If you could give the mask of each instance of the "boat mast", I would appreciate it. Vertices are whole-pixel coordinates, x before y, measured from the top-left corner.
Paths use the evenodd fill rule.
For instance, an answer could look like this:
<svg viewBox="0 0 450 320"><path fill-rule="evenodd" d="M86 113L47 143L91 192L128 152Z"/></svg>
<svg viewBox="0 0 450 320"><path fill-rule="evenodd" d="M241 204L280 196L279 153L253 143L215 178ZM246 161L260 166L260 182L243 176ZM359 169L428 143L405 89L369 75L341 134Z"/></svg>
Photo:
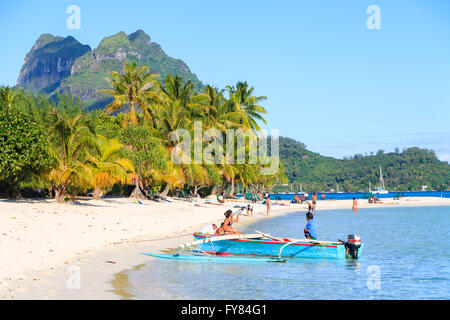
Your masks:
<svg viewBox="0 0 450 320"><path fill-rule="evenodd" d="M383 178L382 174L381 165L380 166L380 185L383 191L384 189L385 191L385 187Z"/></svg>

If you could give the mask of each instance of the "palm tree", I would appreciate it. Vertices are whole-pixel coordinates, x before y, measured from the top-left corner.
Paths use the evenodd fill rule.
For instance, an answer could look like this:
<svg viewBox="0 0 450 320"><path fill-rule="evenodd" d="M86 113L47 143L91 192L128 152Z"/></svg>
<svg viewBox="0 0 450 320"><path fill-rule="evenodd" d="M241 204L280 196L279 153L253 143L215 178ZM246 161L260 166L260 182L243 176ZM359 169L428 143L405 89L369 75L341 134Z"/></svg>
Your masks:
<svg viewBox="0 0 450 320"><path fill-rule="evenodd" d="M137 108L140 108L143 113L145 119L152 121L154 116L153 105L159 101L160 97L159 83L157 79L158 74L148 73L149 68L146 66L137 67L135 62L129 63L125 62L123 68L123 74L116 72L111 72L112 89L98 90L114 97L113 102L105 107L105 112L109 114L119 111L126 106L126 113L127 119L135 126L137 126L138 120L138 113Z"/></svg>
<svg viewBox="0 0 450 320"><path fill-rule="evenodd" d="M226 101L225 97L223 95L223 91L206 84L203 95L207 97L207 103L203 117L205 129L214 128L220 129L223 134L228 129L234 128L234 129L242 127L241 123L245 121L246 116L244 112L234 111Z"/></svg>
<svg viewBox="0 0 450 320"><path fill-rule="evenodd" d="M95 133L92 124L87 119L85 115L79 115L73 118L66 118L61 115L56 108L53 108L50 118L50 129L49 144L50 152L55 164L48 175L48 178L55 192L55 198L57 202L63 202L67 193L70 192L70 188L77 189L86 189L93 184L93 174L90 166L91 162L91 155L98 155L98 145L95 139Z"/></svg>
<svg viewBox="0 0 450 320"><path fill-rule="evenodd" d="M20 100L24 98L24 94L23 90L19 90L14 88L6 87L0 87L0 104L1 106L10 107L10 108L14 106Z"/></svg>
<svg viewBox="0 0 450 320"><path fill-rule="evenodd" d="M155 122L155 136L159 138L164 146L166 147L171 155L173 168L169 174L164 175L166 182L166 186L161 195L167 195L171 188L185 181L186 177L183 168L199 173L198 168L177 165L173 163L173 151L178 142L172 139L178 129L190 130L195 119L202 119L201 114L206 108L206 103L209 98L204 95L195 95L193 91L193 85L191 81L183 82L182 78L178 76L167 75L162 86L163 97L158 107L158 116Z"/></svg>
<svg viewBox="0 0 450 320"><path fill-rule="evenodd" d="M260 106L258 103L268 98L264 96L257 97L252 95L254 89L253 87L249 88L247 82L244 82L239 82L234 86L227 86L226 88L229 94L229 98L228 103L234 111L239 112L244 112L246 116L245 120L242 124L249 128L253 129L256 132L260 132L260 128L258 124L258 120L266 124L266 120L264 118L261 114L267 113L264 107Z"/></svg>
<svg viewBox="0 0 450 320"><path fill-rule="evenodd" d="M122 144L116 139L109 139L101 135L97 135L97 141L99 145L99 153L93 160L94 190L93 199L99 200L103 193L110 188L116 183L120 183L124 184L133 179L134 167L130 160L125 157L122 153Z"/></svg>

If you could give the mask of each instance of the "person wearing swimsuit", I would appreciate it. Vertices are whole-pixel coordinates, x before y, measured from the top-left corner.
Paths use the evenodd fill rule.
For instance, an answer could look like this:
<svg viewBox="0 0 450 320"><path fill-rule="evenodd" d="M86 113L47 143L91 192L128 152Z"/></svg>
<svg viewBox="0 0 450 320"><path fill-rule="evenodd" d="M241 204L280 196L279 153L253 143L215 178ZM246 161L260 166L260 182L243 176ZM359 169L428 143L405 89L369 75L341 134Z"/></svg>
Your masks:
<svg viewBox="0 0 450 320"><path fill-rule="evenodd" d="M353 196L353 200L352 209L353 213L357 213L357 201Z"/></svg>
<svg viewBox="0 0 450 320"><path fill-rule="evenodd" d="M312 200L312 211L315 211L316 207L317 195L316 193L313 193L311 200Z"/></svg>
<svg viewBox="0 0 450 320"><path fill-rule="evenodd" d="M225 219L223 225L223 229L226 235L227 234L242 234L242 233L235 231L232 227L233 222L239 223L239 214L236 219L233 218L233 214L231 210L227 210L224 215L225 215Z"/></svg>

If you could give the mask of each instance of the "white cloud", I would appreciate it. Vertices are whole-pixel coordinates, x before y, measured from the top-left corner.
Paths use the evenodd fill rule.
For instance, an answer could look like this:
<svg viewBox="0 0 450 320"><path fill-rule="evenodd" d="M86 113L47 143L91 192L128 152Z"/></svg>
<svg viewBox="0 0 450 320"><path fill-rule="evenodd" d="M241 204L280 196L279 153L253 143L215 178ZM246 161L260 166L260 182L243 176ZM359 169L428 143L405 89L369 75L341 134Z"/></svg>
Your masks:
<svg viewBox="0 0 450 320"><path fill-rule="evenodd" d="M443 154L439 156L439 158L441 161L445 161L450 163L450 154L446 153L448 154Z"/></svg>

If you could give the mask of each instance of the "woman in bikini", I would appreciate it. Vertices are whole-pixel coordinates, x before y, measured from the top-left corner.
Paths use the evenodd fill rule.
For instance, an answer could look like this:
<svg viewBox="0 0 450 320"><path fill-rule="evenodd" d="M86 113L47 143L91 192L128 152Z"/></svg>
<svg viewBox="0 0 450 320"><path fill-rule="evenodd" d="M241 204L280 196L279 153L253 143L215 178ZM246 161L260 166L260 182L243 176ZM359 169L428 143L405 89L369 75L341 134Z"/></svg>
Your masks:
<svg viewBox="0 0 450 320"><path fill-rule="evenodd" d="M233 222L238 223L239 221L239 214L236 219L233 218L233 214L231 210L227 210L224 215L226 217L223 224L223 229L226 235L227 234L243 234L234 230L233 230L232 226Z"/></svg>
<svg viewBox="0 0 450 320"><path fill-rule="evenodd" d="M222 223L220 227L216 229L215 235L224 235L225 233L224 229L223 228L224 223Z"/></svg>

